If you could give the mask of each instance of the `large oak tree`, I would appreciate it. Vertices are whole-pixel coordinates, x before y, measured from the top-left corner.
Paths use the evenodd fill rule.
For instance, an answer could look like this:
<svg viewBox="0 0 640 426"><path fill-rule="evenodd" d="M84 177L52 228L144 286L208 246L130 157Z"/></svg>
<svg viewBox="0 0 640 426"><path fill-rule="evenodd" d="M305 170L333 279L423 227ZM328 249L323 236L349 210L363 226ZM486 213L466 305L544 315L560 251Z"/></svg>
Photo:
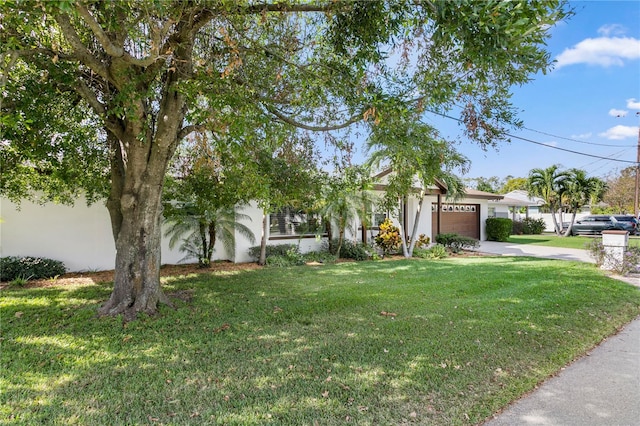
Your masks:
<svg viewBox="0 0 640 426"><path fill-rule="evenodd" d="M172 156L181 140L194 131L242 132L242 117L282 123L309 131L331 131L361 120L371 127L383 121L388 104L445 111L460 106L467 135L482 144L495 144L501 137L501 126L518 123L508 99L511 85L526 83L537 71L546 71L552 62L543 47L551 25L566 15L562 1L371 1L254 1L250 0L156 1L152 0L39 2L14 0L0 4L0 87L2 91L2 168L11 170L0 184L4 196L25 197L29 189L44 190L51 199L77 184L96 196L106 189L116 251L114 292L99 312L109 315L156 311L158 302L167 301L159 284L161 196L165 173ZM108 173L99 165L108 160Z"/></svg>

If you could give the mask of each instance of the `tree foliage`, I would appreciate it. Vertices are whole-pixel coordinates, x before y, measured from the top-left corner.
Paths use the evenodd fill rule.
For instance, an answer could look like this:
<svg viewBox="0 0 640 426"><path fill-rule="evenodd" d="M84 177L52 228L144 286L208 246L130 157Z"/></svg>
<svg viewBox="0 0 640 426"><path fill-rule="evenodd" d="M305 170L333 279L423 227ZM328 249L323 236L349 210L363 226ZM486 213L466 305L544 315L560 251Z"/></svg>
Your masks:
<svg viewBox="0 0 640 426"><path fill-rule="evenodd" d="M528 185L528 190L530 195L539 197L543 199L546 207L552 215L555 233L560 235L562 231L562 223L558 221L556 214L561 211L562 203L563 181L568 178L568 174L560 169L560 165L553 165L543 169L539 168L533 169L529 172Z"/></svg>
<svg viewBox="0 0 640 426"><path fill-rule="evenodd" d="M0 73L2 124L3 150L12 150L11 158L21 158L35 145L28 166L35 171L50 161L60 173L59 185L45 186L49 199L62 192L62 183L70 188L89 187L98 195L106 187L116 251L114 290L100 314L134 316L138 312L155 313L158 302L169 302L159 287L161 195L165 173L179 142L194 131L237 136L253 125L277 122L308 131L332 131L362 120L370 127L385 121L394 108L449 110L459 105L466 135L486 147L500 141L504 127L519 124L509 100L509 88L550 67L551 59L543 47L551 26L567 14L563 1L550 0L501 2L416 2L412 0L255 2L233 0L174 2L147 0L96 2L72 1L59 2L15 0L0 4ZM32 144L20 144L18 135L30 132L24 124L35 123L48 104L78 105L88 121L67 117L56 131L82 128L97 145L97 153L106 154L109 161L108 184L100 180L93 166L91 178L75 179L61 170L81 170L87 155L63 155L68 162L55 163L49 153L55 130L31 133ZM40 174L21 168L11 175L11 182L21 179L36 189ZM24 102L13 102L5 87L25 90ZM70 138L67 151L82 150L79 138ZM21 188L17 183L2 184L3 195ZM40 107L30 108L27 99L33 100Z"/></svg>
<svg viewBox="0 0 640 426"><path fill-rule="evenodd" d="M563 235L563 223L556 215L562 218L562 212L568 212L573 215L568 227L564 232L565 236L570 235L576 214L582 207L600 200L604 183L598 178L587 176L585 171L578 169L562 170L557 164L544 169L537 168L530 171L528 184L530 195L541 197L544 201L551 214L556 234Z"/></svg>
<svg viewBox="0 0 640 426"><path fill-rule="evenodd" d="M493 176L488 178L483 177L471 178L466 178L463 180L467 186L477 190L496 194L500 193L500 190L503 185L502 181L498 176Z"/></svg>
<svg viewBox="0 0 640 426"><path fill-rule="evenodd" d="M170 247L181 241L180 249L188 255L183 259L196 258L200 266L206 268L211 262L216 242L220 240L228 255L235 253L235 232L238 232L254 243L255 237L248 227L240 221L251 220L249 216L236 211L236 206L248 202L251 197L246 184L243 167L224 145L214 148L203 135L182 148L174 160L165 184L163 213L165 220L170 226L166 233L170 238Z"/></svg>
<svg viewBox="0 0 640 426"><path fill-rule="evenodd" d="M596 203L602 199L604 184L602 180L596 177L588 177L585 171L573 168L567 172L567 178L562 181L562 193L563 205L567 211L572 214L570 222L564 234L566 236L571 235L571 231L577 213L582 207L591 205Z"/></svg>
<svg viewBox="0 0 640 426"><path fill-rule="evenodd" d="M507 176L505 181L500 188L499 191L500 194L505 194L515 190L522 190L526 191L528 188L528 182L527 178Z"/></svg>
<svg viewBox="0 0 640 426"><path fill-rule="evenodd" d="M400 234L402 238L402 245L404 257L412 257L420 221L423 202L429 188L438 182L447 186L448 196L455 198L463 192L463 183L453 172L457 170L464 172L468 165L468 160L453 147L452 143L442 139L434 128L426 124L410 119L401 118L397 120L389 120L375 128L367 142L367 148L371 153L369 160L369 165L380 168L383 164L392 170L385 188L385 193L382 203L383 209L391 212L400 222ZM401 209L401 202L410 196L414 196L419 200L408 247L404 234Z"/></svg>
<svg viewBox="0 0 640 426"><path fill-rule="evenodd" d="M635 174L635 167L631 166L621 170L616 174L607 177L606 191L603 196L603 201L611 208L613 213L622 213L620 214L634 213Z"/></svg>
<svg viewBox="0 0 640 426"><path fill-rule="evenodd" d="M346 230L355 233L355 221L359 220L363 226L369 226L369 216L372 212L374 203L374 197L370 191L371 187L371 180L370 171L367 167L357 166L351 166L339 171L338 175L328 177L321 195L319 210L321 215L327 220L329 224L338 229L337 247L332 247L333 241L332 235L329 236L329 250L339 258Z"/></svg>

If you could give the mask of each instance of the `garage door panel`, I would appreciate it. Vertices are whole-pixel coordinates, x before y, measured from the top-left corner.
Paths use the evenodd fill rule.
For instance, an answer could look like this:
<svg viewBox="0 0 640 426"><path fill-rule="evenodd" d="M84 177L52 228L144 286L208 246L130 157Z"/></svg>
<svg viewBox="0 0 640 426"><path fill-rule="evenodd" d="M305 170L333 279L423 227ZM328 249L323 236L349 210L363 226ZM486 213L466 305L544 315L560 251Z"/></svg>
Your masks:
<svg viewBox="0 0 640 426"><path fill-rule="evenodd" d="M479 205L473 205L473 211L442 211L440 214L441 221L440 230L441 233L453 233L477 239L480 239L480 219ZM437 235L437 226L438 214L434 211L432 214L432 222L433 226L432 230L433 236Z"/></svg>

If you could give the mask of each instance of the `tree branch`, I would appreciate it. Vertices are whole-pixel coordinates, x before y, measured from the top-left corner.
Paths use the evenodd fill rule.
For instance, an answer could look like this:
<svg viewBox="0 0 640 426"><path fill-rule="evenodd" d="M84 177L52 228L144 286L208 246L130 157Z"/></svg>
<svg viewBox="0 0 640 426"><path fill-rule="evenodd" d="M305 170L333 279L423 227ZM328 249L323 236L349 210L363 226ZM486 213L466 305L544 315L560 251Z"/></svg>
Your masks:
<svg viewBox="0 0 640 426"><path fill-rule="evenodd" d="M206 130L206 126L204 125L190 125L182 128L178 133L178 138L177 136L178 141L180 141L185 138L190 134L194 132L202 132Z"/></svg>
<svg viewBox="0 0 640 426"><path fill-rule="evenodd" d="M77 83L74 87L74 90L82 97L99 116L104 118L107 112L106 107L100 102L95 94L87 85L82 79L77 79Z"/></svg>
<svg viewBox="0 0 640 426"><path fill-rule="evenodd" d="M124 56L125 52L124 47L115 46L111 41L100 25L82 4L76 3L76 10L85 23L86 23L94 34L101 45L109 56L118 57Z"/></svg>
<svg viewBox="0 0 640 426"><path fill-rule="evenodd" d="M71 56L75 58L91 69L106 80L109 80L107 67L96 58L92 54L81 41L77 33L71 24L66 14L60 14L55 17L65 37L70 44L73 50L73 54Z"/></svg>
<svg viewBox="0 0 640 426"><path fill-rule="evenodd" d="M267 110L268 111L282 121L286 123L294 126L299 128L311 131L330 131L342 129L347 127L359 121L364 119L362 114L358 114L353 116L343 123L331 126L313 126L302 123L291 118L287 116L273 107L272 106L264 105Z"/></svg>

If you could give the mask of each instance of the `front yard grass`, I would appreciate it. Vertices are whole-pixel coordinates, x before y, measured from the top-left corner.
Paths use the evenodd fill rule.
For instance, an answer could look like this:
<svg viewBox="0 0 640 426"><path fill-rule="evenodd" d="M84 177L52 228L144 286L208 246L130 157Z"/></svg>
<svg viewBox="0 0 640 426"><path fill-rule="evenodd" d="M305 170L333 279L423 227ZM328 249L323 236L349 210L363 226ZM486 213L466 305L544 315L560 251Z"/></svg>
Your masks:
<svg viewBox="0 0 640 426"><path fill-rule="evenodd" d="M601 236L580 236L562 237L552 234L543 234L541 235L510 235L508 242L510 243L523 244L528 244L577 249L585 249L587 244L595 238L601 238ZM634 236L629 237L629 245L640 247L640 237Z"/></svg>
<svg viewBox="0 0 640 426"><path fill-rule="evenodd" d="M405 424L473 425L479 422L528 391L640 314L640 290L606 277L592 265L542 259L507 257L470 257L435 261L411 260L346 263L328 266L266 269L164 278L166 292L181 295L176 311L165 307L157 318L143 318L125 325L118 318L95 318L97 306L110 295L110 284L0 290L1 329L0 424L195 424L280 425Z"/></svg>

